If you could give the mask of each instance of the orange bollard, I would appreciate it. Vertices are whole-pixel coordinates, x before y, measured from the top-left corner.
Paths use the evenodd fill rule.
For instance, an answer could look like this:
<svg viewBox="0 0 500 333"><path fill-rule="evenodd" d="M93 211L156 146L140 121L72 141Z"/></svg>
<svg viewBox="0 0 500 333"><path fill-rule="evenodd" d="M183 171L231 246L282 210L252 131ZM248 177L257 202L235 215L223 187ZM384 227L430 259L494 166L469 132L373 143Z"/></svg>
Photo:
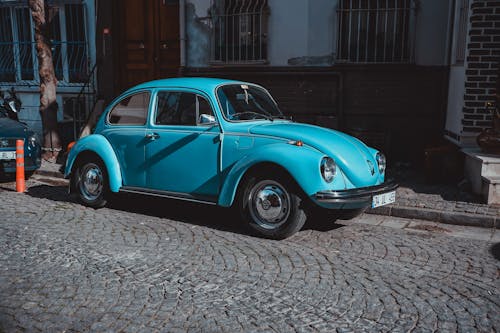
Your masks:
<svg viewBox="0 0 500 333"><path fill-rule="evenodd" d="M69 153L73 146L75 145L76 141L74 141L70 142L67 146L67 152Z"/></svg>
<svg viewBox="0 0 500 333"><path fill-rule="evenodd" d="M16 140L16 192L25 192L26 188L25 184L25 180L24 157L24 140Z"/></svg>

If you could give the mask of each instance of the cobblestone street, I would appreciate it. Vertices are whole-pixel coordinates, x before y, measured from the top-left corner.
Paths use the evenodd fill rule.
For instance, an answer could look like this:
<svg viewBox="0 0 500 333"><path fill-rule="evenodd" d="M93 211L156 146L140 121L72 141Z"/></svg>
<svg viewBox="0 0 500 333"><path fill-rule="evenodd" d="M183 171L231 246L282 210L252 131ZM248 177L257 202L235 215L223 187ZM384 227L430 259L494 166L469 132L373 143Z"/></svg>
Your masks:
<svg viewBox="0 0 500 333"><path fill-rule="evenodd" d="M249 236L229 211L215 207L134 196L122 196L108 207L98 210L86 208L69 200L63 183L44 183L43 179L30 181L28 194L18 194L11 190L11 183L0 184L0 332L311 332L435 332L494 332L500 330L500 290L499 232L494 229L441 225L374 215L363 215L356 220L333 224L312 223L296 235L284 241L273 241Z"/></svg>

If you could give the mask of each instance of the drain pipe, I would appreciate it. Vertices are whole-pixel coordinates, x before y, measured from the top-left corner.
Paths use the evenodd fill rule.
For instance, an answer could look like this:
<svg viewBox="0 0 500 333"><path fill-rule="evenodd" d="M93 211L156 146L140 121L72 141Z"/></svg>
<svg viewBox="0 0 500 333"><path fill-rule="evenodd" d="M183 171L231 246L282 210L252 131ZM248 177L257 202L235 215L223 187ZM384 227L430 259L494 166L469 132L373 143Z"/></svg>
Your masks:
<svg viewBox="0 0 500 333"><path fill-rule="evenodd" d="M185 11L186 5L186 1L184 0L180 0L179 3L179 13L180 35L180 66L178 76L183 76L184 74L184 69L186 66L186 15Z"/></svg>

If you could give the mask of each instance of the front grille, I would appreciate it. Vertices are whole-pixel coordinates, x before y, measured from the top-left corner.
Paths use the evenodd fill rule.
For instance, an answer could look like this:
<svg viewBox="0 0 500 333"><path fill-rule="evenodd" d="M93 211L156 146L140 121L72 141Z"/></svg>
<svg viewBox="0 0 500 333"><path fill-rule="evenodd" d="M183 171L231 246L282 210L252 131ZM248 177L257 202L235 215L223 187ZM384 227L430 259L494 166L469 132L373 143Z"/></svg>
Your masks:
<svg viewBox="0 0 500 333"><path fill-rule="evenodd" d="M16 140L18 139L6 138L0 138L0 149L5 148L15 148L16 146Z"/></svg>

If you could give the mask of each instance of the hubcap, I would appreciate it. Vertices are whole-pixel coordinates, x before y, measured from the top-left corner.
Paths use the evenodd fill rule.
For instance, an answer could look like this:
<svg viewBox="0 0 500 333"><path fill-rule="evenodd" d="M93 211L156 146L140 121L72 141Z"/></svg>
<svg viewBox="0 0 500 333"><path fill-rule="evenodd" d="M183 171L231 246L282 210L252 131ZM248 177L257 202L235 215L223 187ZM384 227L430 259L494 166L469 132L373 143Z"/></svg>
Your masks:
<svg viewBox="0 0 500 333"><path fill-rule="evenodd" d="M81 174L81 178L79 183L80 191L84 198L89 201L93 201L99 198L102 192L103 186L103 176L100 167L93 163L87 163L82 169Z"/></svg>
<svg viewBox="0 0 500 333"><path fill-rule="evenodd" d="M250 200L251 200L250 213L254 221L260 226L266 229L273 229L278 227L285 223L289 215L290 198L286 190L278 183L271 181L262 181L255 185L252 190Z"/></svg>

